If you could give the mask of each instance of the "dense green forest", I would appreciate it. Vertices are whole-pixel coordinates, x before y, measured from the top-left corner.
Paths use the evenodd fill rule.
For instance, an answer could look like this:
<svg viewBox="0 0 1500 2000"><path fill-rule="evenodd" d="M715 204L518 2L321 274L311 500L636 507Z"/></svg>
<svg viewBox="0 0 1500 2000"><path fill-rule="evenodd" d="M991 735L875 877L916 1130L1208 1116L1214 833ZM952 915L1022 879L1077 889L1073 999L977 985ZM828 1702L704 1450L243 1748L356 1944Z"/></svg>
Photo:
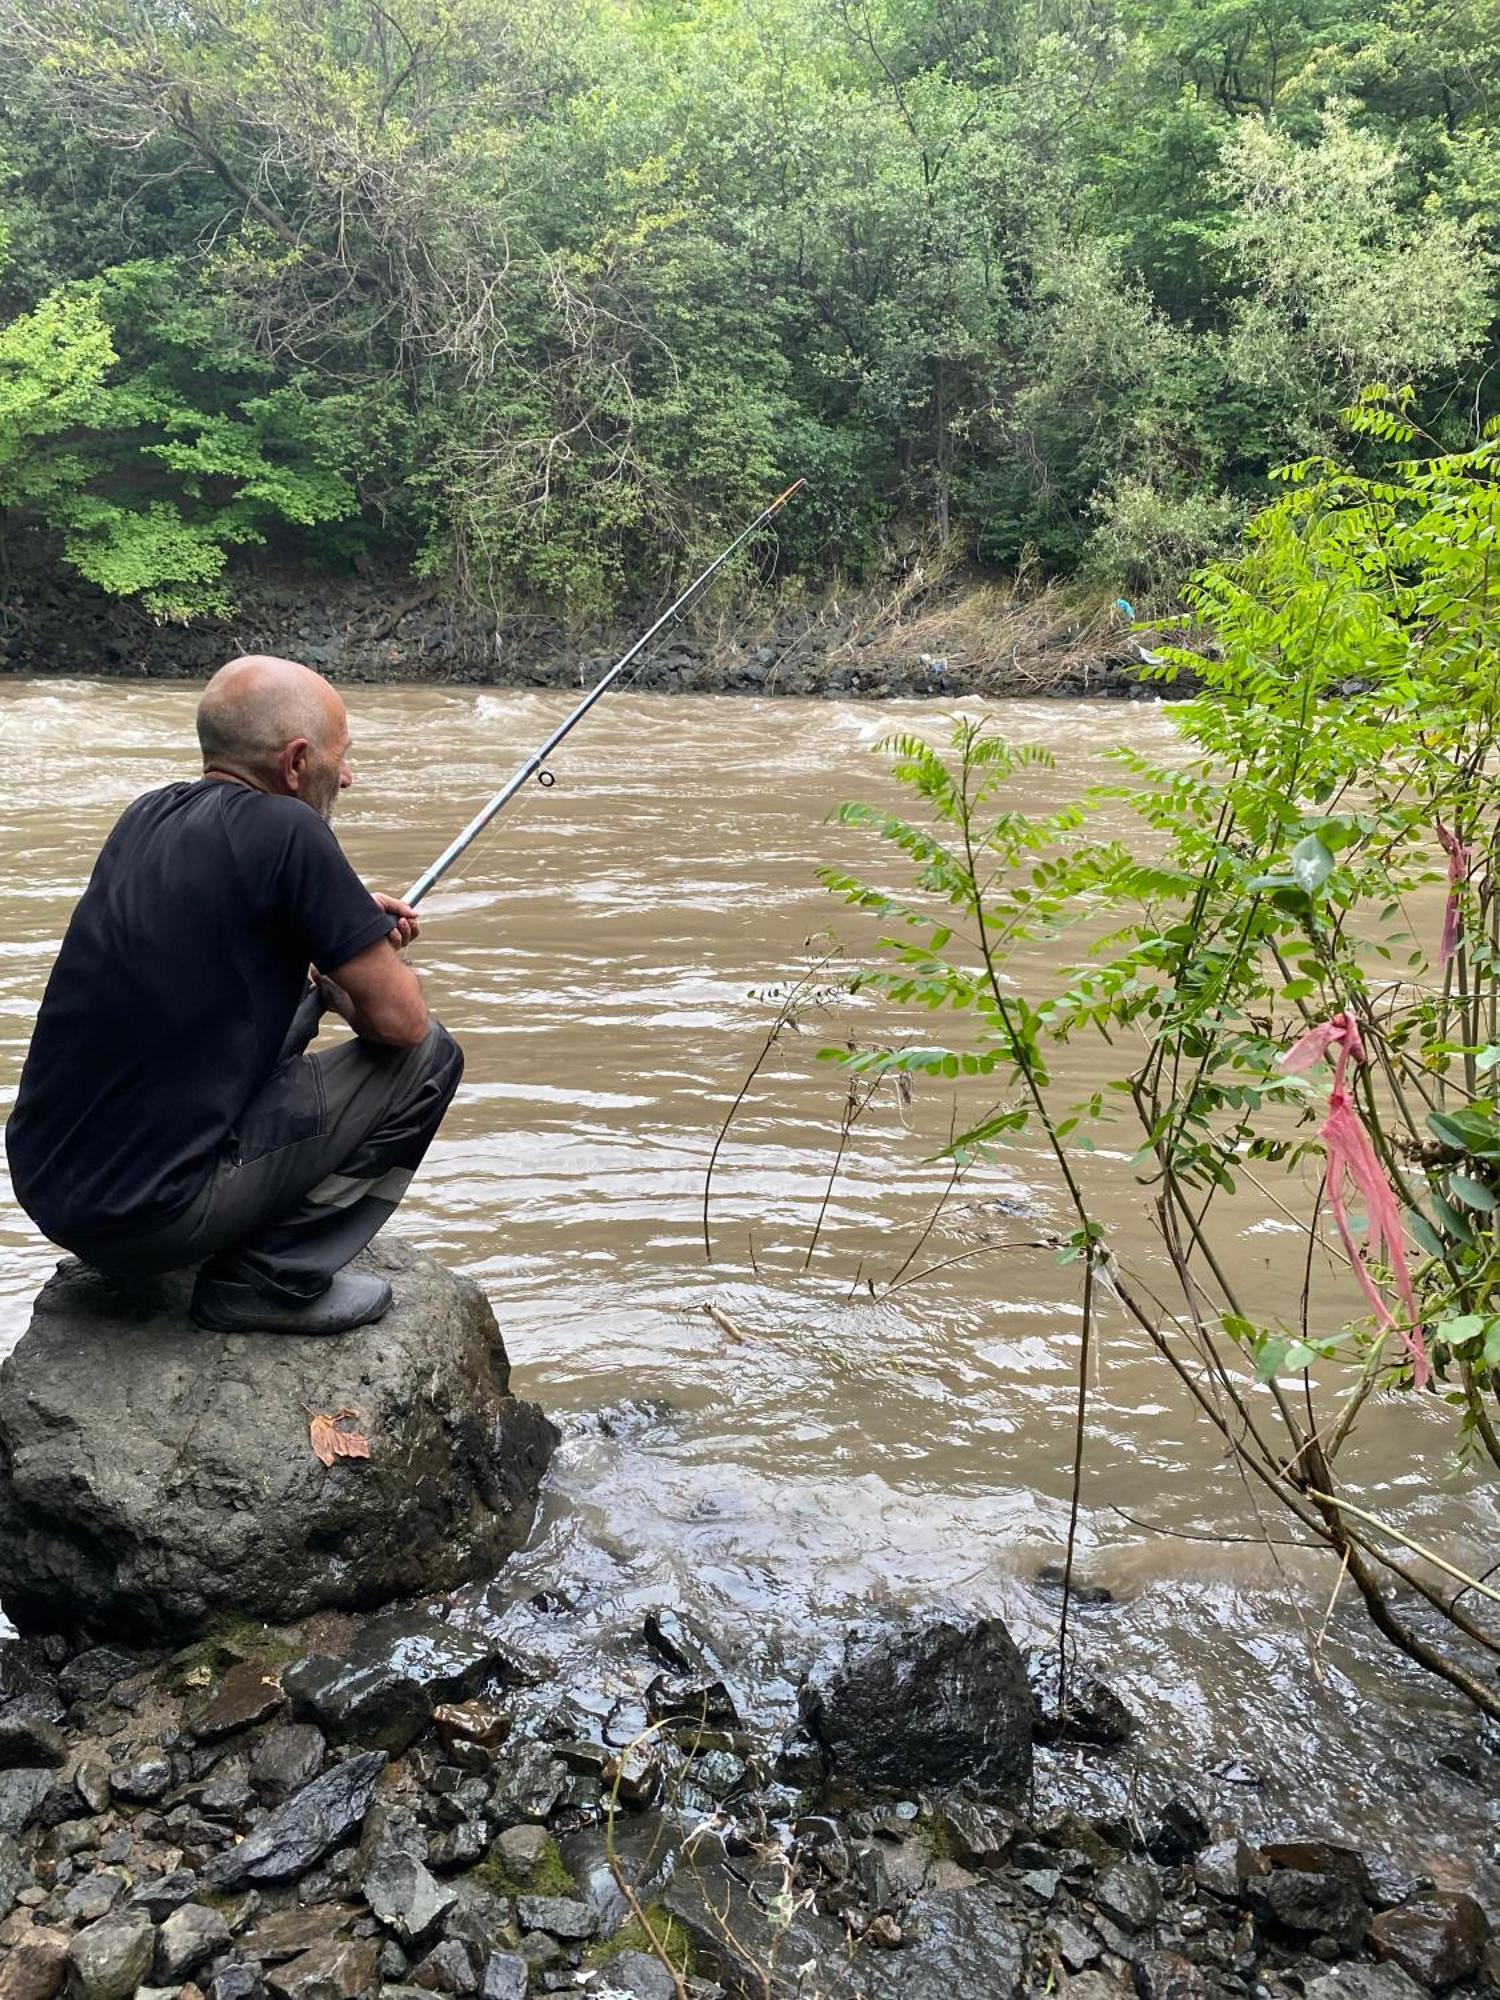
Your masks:
<svg viewBox="0 0 1500 2000"><path fill-rule="evenodd" d="M10 537L47 535L79 573L166 616L225 602L235 549L266 543L309 565L367 561L457 583L485 603L540 597L590 613L655 592L795 475L811 486L779 538L779 578L869 577L912 548L1158 593L1233 540L1275 464L1318 449L1362 386L1411 385L1431 434L1457 445L1491 412L1500 168L1488 125L1500 74L1500 0L210 0L0 0L0 500Z"/></svg>

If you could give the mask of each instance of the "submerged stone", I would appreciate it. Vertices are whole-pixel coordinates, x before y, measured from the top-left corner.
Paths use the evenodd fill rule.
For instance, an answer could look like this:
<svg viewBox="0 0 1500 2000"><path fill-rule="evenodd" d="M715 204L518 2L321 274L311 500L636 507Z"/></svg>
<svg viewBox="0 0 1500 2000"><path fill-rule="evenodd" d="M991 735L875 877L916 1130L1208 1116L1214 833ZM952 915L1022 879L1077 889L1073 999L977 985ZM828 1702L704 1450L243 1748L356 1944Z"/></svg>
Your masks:
<svg viewBox="0 0 1500 2000"><path fill-rule="evenodd" d="M102 1625L117 1633L184 1636L246 1617L281 1624L326 1606L361 1607L492 1573L524 1541L557 1433L538 1409L508 1395L508 1359L492 1312L479 1287L395 1238L382 1237L366 1258L394 1284L395 1303L382 1321L329 1340L204 1333L187 1318L188 1275L163 1278L131 1315L107 1282L70 1260L38 1295L30 1327L0 1370L0 1599L22 1629ZM307 1412L348 1409L369 1441L370 1458L322 1464L310 1448Z"/></svg>
<svg viewBox="0 0 1500 2000"><path fill-rule="evenodd" d="M946 1622L851 1636L838 1668L811 1681L804 1690L804 1714L837 1770L861 1782L885 1788L961 1788L985 1798L1014 1799L1022 1794L1031 1774L1033 1702L1023 1659L1004 1624L987 1618L965 1629Z"/></svg>

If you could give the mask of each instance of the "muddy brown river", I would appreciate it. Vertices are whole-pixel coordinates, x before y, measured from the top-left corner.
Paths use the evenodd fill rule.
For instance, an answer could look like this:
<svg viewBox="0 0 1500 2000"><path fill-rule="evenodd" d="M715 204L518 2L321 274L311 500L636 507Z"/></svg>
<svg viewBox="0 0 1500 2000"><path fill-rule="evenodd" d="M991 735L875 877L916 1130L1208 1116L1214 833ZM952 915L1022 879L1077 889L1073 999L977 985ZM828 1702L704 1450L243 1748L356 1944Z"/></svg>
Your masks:
<svg viewBox="0 0 1500 2000"><path fill-rule="evenodd" d="M399 1225L484 1284L501 1320L520 1391L543 1402L566 1431L531 1548L496 1587L497 1613L524 1624L527 1593L562 1585L579 1611L568 1643L584 1653L667 1600L702 1618L770 1709L787 1702L792 1673L851 1618L896 1606L1003 1614L1023 1644L1048 1642L1057 1604L1034 1580L1065 1532L1077 1342L1076 1277L1044 1250L987 1249L887 1293L947 1177L931 1159L954 1115L945 1086L875 1106L851 1138L810 1264L807 1248L827 1188L843 1087L815 1050L875 1016L808 1017L750 1094L718 1161L707 1262L700 1221L705 1167L716 1132L775 1011L771 989L830 924L854 944L869 937L814 881L818 863L876 864L866 837L824 823L841 800L881 790L873 744L895 724L941 730L952 708L625 695L607 700L558 757L556 786L530 789L428 904L418 960L437 1011L466 1047L467 1077ZM1158 1782L1189 1781L1211 1808L1278 1828L1336 1825L1454 1884L1484 1876L1498 1844L1493 1785L1438 1764L1438 1753L1480 1741L1470 1715L1373 1637L1322 1559L1264 1545L1241 1483L1158 1360L1118 1317L1106 1318L1095 1387L1083 1526L1086 1574L1115 1598L1078 1614L1079 1647L1141 1717L1141 1741L1125 1760L1053 1763L1049 1779L1128 1806ZM53 681L0 683L7 774L0 786L0 851L9 917L0 984L0 1109L10 1104L31 1018L71 905L115 816L139 792L194 770L190 686ZM427 687L353 690L356 782L337 823L346 848L371 885L400 892L567 705L565 697ZM1452 1431L1408 1402L1371 1413L1360 1461L1367 1501L1477 1562L1496 1537L1493 1490L1445 1461ZM1167 751L1169 713L1143 704L1006 704L1007 731L1053 749L1060 768L1025 776L1017 803L1058 803L1120 742ZM1069 1225L1050 1167L1030 1140L968 1183L915 1266ZM54 1255L8 1201L0 1218L0 1354L18 1338ZM1269 1206L1240 1216L1237 1269L1269 1311L1296 1296L1297 1240ZM1110 1223L1146 1241L1145 1200L1108 1128L1100 1134ZM1066 1076L1077 1095L1112 1072L1098 1051L1079 1045Z"/></svg>

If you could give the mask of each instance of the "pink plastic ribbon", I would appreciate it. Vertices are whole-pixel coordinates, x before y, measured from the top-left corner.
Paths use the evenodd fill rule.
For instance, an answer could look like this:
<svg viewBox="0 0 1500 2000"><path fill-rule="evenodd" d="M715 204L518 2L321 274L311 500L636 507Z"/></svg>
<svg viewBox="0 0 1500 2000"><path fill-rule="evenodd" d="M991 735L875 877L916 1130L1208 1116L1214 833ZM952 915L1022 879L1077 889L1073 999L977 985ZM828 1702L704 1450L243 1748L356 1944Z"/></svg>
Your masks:
<svg viewBox="0 0 1500 2000"><path fill-rule="evenodd" d="M1431 1373L1412 1282L1405 1255L1403 1225L1395 1194L1346 1080L1350 1063L1361 1065L1368 1059L1353 1016L1342 1012L1305 1032L1280 1061L1285 1073L1301 1073L1332 1054L1335 1067L1327 1114L1318 1135L1325 1149L1325 1193L1348 1259L1379 1324L1397 1330L1412 1359L1416 1387L1425 1388ZM1370 1250L1389 1263L1407 1320L1403 1327L1396 1322L1367 1266ZM1350 1185L1363 1202L1368 1219L1368 1247L1357 1243L1350 1222L1346 1197Z"/></svg>

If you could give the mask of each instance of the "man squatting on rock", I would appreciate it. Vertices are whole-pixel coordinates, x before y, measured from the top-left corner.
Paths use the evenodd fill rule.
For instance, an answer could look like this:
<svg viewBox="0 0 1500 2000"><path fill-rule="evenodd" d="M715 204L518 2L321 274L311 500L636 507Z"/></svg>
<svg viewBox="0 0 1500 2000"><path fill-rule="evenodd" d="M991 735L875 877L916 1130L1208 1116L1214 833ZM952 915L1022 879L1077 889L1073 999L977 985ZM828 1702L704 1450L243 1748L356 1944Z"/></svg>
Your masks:
<svg viewBox="0 0 1500 2000"><path fill-rule="evenodd" d="M391 1301L384 1279L345 1268L392 1214L438 1127L462 1075L462 1051L430 1014L416 976L399 954L419 930L414 909L363 887L330 828L335 802L352 778L346 709L334 687L304 665L251 655L228 663L210 680L196 712L204 776L147 794L128 808L109 837L68 927L41 1006L5 1140L17 1198L44 1234L108 1274L131 1278L201 1263L191 1300L195 1321L214 1330L334 1334L378 1318ZM348 1021L354 1037L310 1056L305 1051L326 1008Z"/></svg>

